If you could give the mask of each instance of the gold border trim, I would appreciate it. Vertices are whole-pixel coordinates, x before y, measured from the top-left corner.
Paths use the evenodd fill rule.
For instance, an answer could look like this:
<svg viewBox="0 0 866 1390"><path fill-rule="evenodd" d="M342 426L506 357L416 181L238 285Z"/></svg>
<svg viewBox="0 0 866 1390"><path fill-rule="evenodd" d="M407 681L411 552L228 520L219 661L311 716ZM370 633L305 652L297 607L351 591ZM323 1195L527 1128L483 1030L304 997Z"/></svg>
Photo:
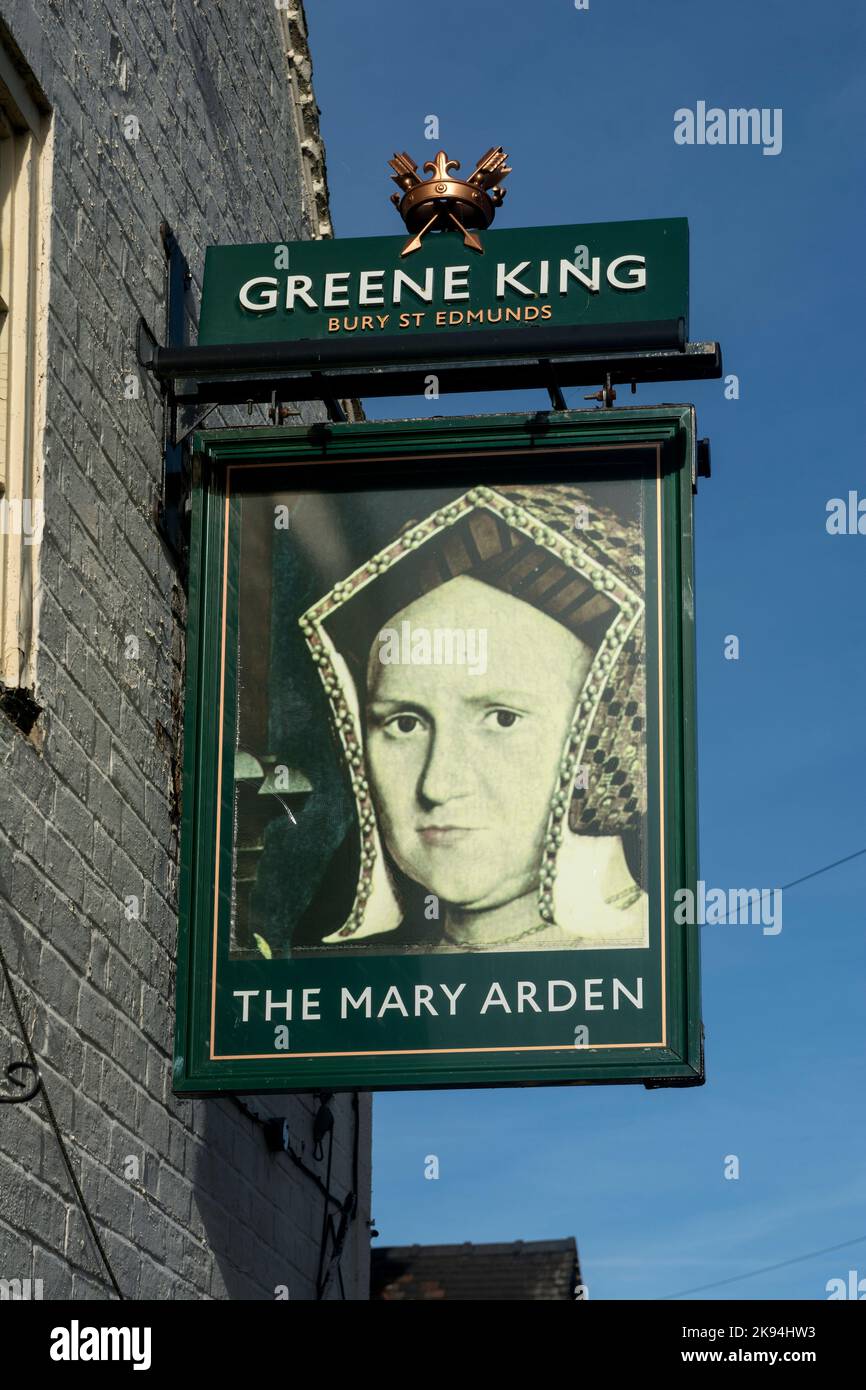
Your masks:
<svg viewBox="0 0 866 1390"><path fill-rule="evenodd" d="M228 559L232 470L291 466L291 461L265 461L254 464L227 464L224 509L223 565L218 731L219 741L217 768L214 909L211 967L211 1010L208 1061L280 1060L285 1061L337 1057L397 1056L549 1051L582 1053L667 1046L667 1008L666 907L664 890L660 900L661 952L661 1007L663 1036L661 1041L577 1046L562 1043L511 1047L432 1048L301 1053L219 1054L214 1052L216 1011L219 886L224 713ZM662 531L661 444L656 440L656 502L659 776L659 829L660 881L663 889L665 880L664 757L664 665L662 591ZM429 456L430 460L447 457L454 458L490 457L492 450L443 451ZM363 462L420 460L416 454L401 456L364 456ZM598 452L598 445L557 446L556 453ZM498 450L498 456L526 453L524 448ZM648 445L636 443L619 446L624 450L645 449ZM326 595L302 616L316 611L328 599Z"/></svg>

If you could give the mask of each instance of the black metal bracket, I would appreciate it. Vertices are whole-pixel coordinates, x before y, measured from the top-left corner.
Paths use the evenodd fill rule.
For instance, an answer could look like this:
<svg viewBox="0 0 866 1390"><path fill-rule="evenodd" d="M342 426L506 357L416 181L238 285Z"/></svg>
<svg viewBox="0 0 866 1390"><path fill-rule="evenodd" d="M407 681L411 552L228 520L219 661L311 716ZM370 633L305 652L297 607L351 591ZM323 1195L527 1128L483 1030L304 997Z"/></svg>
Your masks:
<svg viewBox="0 0 866 1390"><path fill-rule="evenodd" d="M42 1090L42 1081L38 1069L29 1061L19 1061L8 1064L6 1068L6 1076L12 1084L22 1089L22 1094L0 1095L0 1104L19 1104L31 1101ZM28 1087L24 1081L18 1079L17 1072L29 1072L34 1079Z"/></svg>
<svg viewBox="0 0 866 1390"><path fill-rule="evenodd" d="M175 423L175 437L172 438L171 443L174 447L181 447L186 441L206 420L220 405L216 402L200 413L190 425L180 434L176 434L176 420Z"/></svg>
<svg viewBox="0 0 866 1390"><path fill-rule="evenodd" d="M189 478L183 444L187 433L178 435L178 403L160 382L164 406L163 443L163 479L162 494L157 503L155 517L157 528L171 552L185 582L188 533L186 504L189 493ZM160 235L166 260L165 283L165 322L166 342L171 348L182 350L187 347L188 297L193 282L188 263L169 224L163 221L160 226ZM156 338L144 320L139 320L136 338L137 359L142 366L159 348Z"/></svg>
<svg viewBox="0 0 866 1390"><path fill-rule="evenodd" d="M541 363L549 370L549 380L547 384L547 388L552 410L557 411L564 411L568 409L567 403L557 379L554 364L547 358Z"/></svg>
<svg viewBox="0 0 866 1390"><path fill-rule="evenodd" d="M696 469L697 477L711 478L711 444L709 438L705 437L697 440L696 453Z"/></svg>
<svg viewBox="0 0 866 1390"><path fill-rule="evenodd" d="M432 372L440 393L538 388L547 391L553 412L568 410L563 388L603 383L599 391L585 397L610 410L616 399L616 384L647 382L719 379L724 371L718 342L687 342L684 319L593 326L523 326L519 328L419 334L406 338L283 341L246 344L188 345L188 294L192 280L188 264L168 223L160 225L166 257L166 344L162 346L143 317L136 328L137 363L158 385L165 407L163 495L158 508L157 524L185 576L188 520L185 510L190 485L184 444L218 406L266 404L271 422L280 426L291 411L285 402L322 401L332 422L346 422L340 400L369 397L423 395ZM179 411L195 411L193 421L179 431ZM708 449L700 453L699 472L708 467Z"/></svg>
<svg viewBox="0 0 866 1390"><path fill-rule="evenodd" d="M718 379L723 372L719 343L687 343L683 319L659 322L600 326L478 330L471 333L424 334L397 341L381 339L342 341L316 340L186 347L160 346L144 321L138 326L139 363L159 384L172 408L289 400L323 400L333 421L344 419L338 399L423 394L431 372L436 375L439 392L485 391L536 387L547 390L554 410L567 409L563 387L604 383L598 399L608 408L615 398L614 384L660 381Z"/></svg>

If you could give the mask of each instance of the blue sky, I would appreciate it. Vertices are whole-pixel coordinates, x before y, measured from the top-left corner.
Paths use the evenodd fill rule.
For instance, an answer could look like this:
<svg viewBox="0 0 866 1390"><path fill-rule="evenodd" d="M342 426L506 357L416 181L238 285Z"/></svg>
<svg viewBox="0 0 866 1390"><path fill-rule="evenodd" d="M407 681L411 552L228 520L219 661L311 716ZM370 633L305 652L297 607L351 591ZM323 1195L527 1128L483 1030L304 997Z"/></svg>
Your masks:
<svg viewBox="0 0 866 1390"><path fill-rule="evenodd" d="M442 145L466 167L491 145L503 144L514 170L497 227L686 215L691 229L691 339L718 339L741 396L728 402L721 382L640 388L635 403L694 400L700 432L712 439L714 475L696 497L701 877L710 885L776 887L866 846L864 802L864 592L866 536L828 536L827 500L866 490L864 412L866 13L859 0L724 0L592 0L586 12L563 0L513 7L486 0L441 0L435 5L306 0L337 236L398 233L386 160L404 148L421 164L439 145L424 140L424 118L438 115ZM651 1299L719 1281L863 1236L863 1243L697 1296L735 1299L824 1298L827 1279L866 1269L864 996L866 992L866 855L785 893L782 934L767 937L755 926L704 926L702 967L708 1084L682 1091L609 1086L395 1094L376 1097L374 1113L374 1211L383 1244L576 1238L591 1298ZM681 146L674 143L674 111L703 100L708 106L782 108L782 153L765 157L759 147ZM529 392L366 403L372 418L547 408L546 395ZM740 1158L740 1180L723 1179L725 1154ZM740 660L724 660L725 635L740 637ZM438 1181L423 1178L427 1153L441 1161ZM566 391L569 406L583 406L582 390Z"/></svg>

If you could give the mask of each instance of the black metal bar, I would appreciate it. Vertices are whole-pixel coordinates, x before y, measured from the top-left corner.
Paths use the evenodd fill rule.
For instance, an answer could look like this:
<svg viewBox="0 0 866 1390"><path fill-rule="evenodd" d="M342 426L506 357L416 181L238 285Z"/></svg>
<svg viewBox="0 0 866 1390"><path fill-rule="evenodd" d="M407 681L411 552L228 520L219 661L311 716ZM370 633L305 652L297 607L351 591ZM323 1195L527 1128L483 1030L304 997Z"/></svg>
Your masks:
<svg viewBox="0 0 866 1390"><path fill-rule="evenodd" d="M317 398L321 399L325 406L330 420L336 423L344 423L348 419L340 402L335 396L328 393L324 380L319 372L312 372L311 381L317 388Z"/></svg>
<svg viewBox="0 0 866 1390"><path fill-rule="evenodd" d="M406 366L369 370L349 370L326 373L279 373L252 375L185 377L169 388L170 397L180 405L199 406L215 401L224 404L270 401L275 389L281 399L296 401L410 395L423 395L429 367ZM599 385L609 375L612 383L708 380L722 377L722 357L718 343L687 344L684 352L672 351L594 355L555 359L556 384L560 389L577 386ZM470 365L436 367L439 393L535 388L550 389L550 363L523 360L503 363L481 362Z"/></svg>
<svg viewBox="0 0 866 1390"><path fill-rule="evenodd" d="M390 337L287 341L178 347L173 345L151 349L146 366L158 380L263 371L316 370L346 366L388 366L397 363L424 363L428 368L438 362L471 361L488 358L549 358L555 356L663 349L685 352L686 344L684 318L649 322L590 326L522 327L518 329L481 329L458 333L422 334L404 338Z"/></svg>
<svg viewBox="0 0 866 1390"><path fill-rule="evenodd" d="M562 411L567 410L567 403L557 379L553 365L548 358L540 362L547 370L548 374L547 389L552 409L556 411Z"/></svg>
<svg viewBox="0 0 866 1390"><path fill-rule="evenodd" d="M168 392L168 428L165 432L162 496L157 506L156 524L174 556L181 574L185 574L185 558L184 500L187 488L182 440L178 439L177 402L173 393ZM192 279L187 261L169 224L163 221L160 230L165 257L166 335L170 350L184 350L186 343L186 296ZM149 370L149 363L162 351L147 328L142 332L140 324L137 342L140 363Z"/></svg>
<svg viewBox="0 0 866 1390"><path fill-rule="evenodd" d="M697 477L710 478L711 474L711 443L709 438L702 438L697 440L696 451L697 456L696 461Z"/></svg>

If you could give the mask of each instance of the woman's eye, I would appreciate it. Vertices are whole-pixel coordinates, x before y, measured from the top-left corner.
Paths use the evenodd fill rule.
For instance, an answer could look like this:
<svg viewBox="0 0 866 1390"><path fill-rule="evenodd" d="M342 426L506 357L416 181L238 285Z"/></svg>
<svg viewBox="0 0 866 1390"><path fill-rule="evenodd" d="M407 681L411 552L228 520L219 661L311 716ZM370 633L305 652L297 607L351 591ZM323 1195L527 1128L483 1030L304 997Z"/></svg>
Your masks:
<svg viewBox="0 0 866 1390"><path fill-rule="evenodd" d="M485 718L486 722L492 721L496 727L504 729L513 727L519 721L520 717L515 711L504 709L498 709L489 712Z"/></svg>
<svg viewBox="0 0 866 1390"><path fill-rule="evenodd" d="M420 726L420 721L417 716L410 714L402 714L389 721L387 727L392 734L396 734L409 735L415 732Z"/></svg>

